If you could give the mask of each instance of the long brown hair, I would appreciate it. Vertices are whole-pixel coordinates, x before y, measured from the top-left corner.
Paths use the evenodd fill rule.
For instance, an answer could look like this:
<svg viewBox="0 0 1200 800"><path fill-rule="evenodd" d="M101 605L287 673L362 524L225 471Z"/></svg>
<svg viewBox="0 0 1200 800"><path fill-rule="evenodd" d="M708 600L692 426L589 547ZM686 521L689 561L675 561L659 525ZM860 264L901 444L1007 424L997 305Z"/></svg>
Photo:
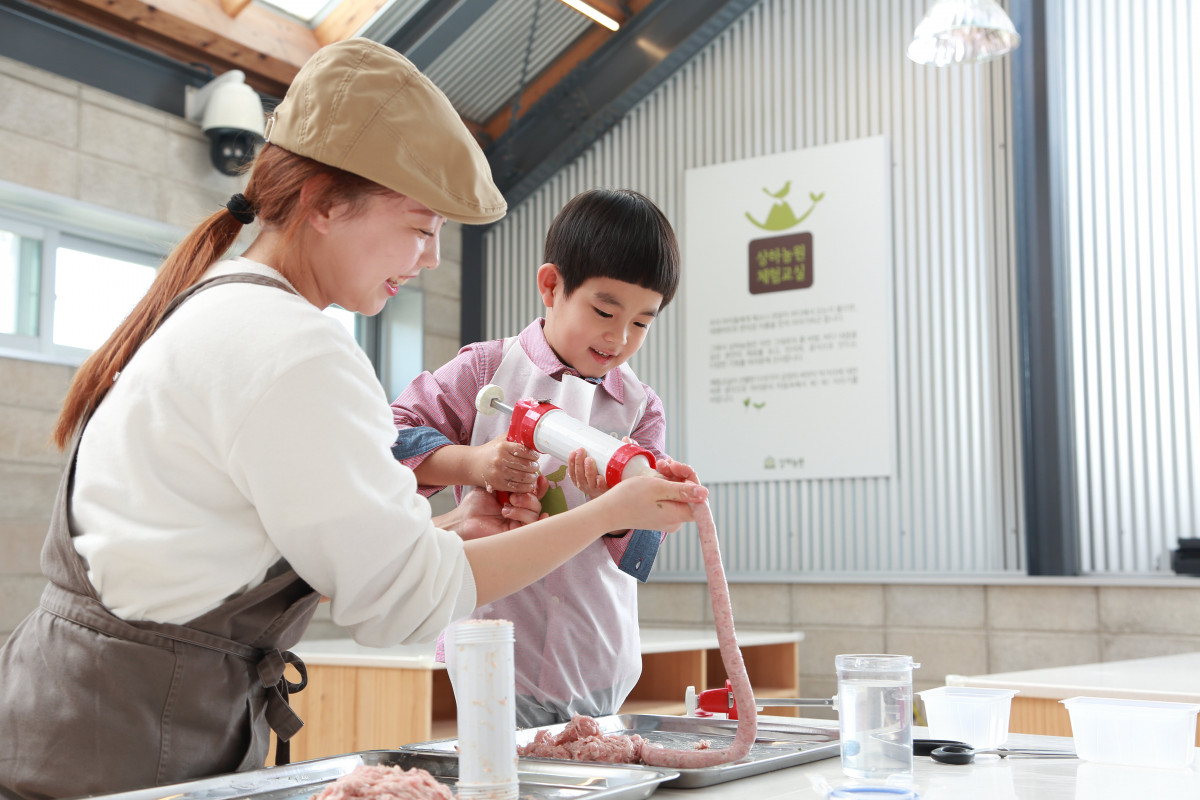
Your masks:
<svg viewBox="0 0 1200 800"><path fill-rule="evenodd" d="M199 224L168 255L147 292L106 341L79 367L67 394L51 438L60 450L67 446L75 432L102 400L119 374L153 332L170 301L197 281L232 247L243 227L223 208ZM273 254L276 265L289 262L300 250L303 225L310 211L326 210L339 203L348 203L348 213L357 213L367 195L390 191L372 181L268 144L256 159L244 193L263 225L283 232L282 252Z"/></svg>

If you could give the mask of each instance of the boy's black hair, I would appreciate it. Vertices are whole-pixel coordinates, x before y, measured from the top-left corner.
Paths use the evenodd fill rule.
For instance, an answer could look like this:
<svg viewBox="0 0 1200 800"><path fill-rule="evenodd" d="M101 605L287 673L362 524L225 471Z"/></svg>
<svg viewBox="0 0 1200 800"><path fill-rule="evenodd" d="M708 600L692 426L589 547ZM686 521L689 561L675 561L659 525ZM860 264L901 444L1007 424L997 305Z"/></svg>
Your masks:
<svg viewBox="0 0 1200 800"><path fill-rule="evenodd" d="M662 211L646 196L631 190L592 189L575 196L557 214L547 233L543 262L555 264L562 275L565 295L569 295L589 278L604 277L634 284L661 294L663 298L660 308L665 308L677 290L680 274L680 255L675 233Z"/></svg>

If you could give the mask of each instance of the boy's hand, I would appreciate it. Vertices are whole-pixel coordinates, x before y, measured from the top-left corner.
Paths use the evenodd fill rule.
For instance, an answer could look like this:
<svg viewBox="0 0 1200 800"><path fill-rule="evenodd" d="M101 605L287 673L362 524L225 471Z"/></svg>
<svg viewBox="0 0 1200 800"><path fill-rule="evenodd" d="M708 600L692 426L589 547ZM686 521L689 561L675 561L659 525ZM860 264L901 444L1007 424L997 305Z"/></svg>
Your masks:
<svg viewBox="0 0 1200 800"><path fill-rule="evenodd" d="M487 443L473 448L475 466L471 474L477 478L471 485L481 486L489 492L500 491L515 493L531 493L536 491L538 475L537 453L521 444L508 441L503 434Z"/></svg>
<svg viewBox="0 0 1200 800"><path fill-rule="evenodd" d="M694 468L682 462L676 461L665 455L656 461L656 469L663 477L677 481L701 483Z"/></svg>
<svg viewBox="0 0 1200 800"><path fill-rule="evenodd" d="M599 473L595 460L588 456L585 448L580 448L571 452L567 462L568 476L572 482L589 500L598 497L604 493L608 488L605 477Z"/></svg>

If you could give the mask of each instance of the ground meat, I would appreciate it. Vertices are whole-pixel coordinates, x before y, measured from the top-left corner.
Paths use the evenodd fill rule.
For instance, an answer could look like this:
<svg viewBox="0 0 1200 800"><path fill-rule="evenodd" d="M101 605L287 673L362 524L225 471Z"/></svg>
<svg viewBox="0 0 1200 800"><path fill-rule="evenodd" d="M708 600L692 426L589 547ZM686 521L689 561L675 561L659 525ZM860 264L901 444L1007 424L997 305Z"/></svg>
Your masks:
<svg viewBox="0 0 1200 800"><path fill-rule="evenodd" d="M446 785L438 782L429 772L419 768L408 770L395 766L361 765L351 772L336 780L319 793L313 796L310 800L453 800L453 795Z"/></svg>
<svg viewBox="0 0 1200 800"><path fill-rule="evenodd" d="M559 734L553 735L547 730L540 730L531 742L517 748L519 756L555 758L567 760L590 761L599 761L611 763L642 763L641 756L643 749L648 743L640 735L604 734L594 718L582 715L575 715ZM710 748L710 742L702 739L693 746L698 750Z"/></svg>
<svg viewBox="0 0 1200 800"><path fill-rule="evenodd" d="M603 734L594 718L576 715L559 735L551 735L547 730L539 731L532 742L518 749L518 755L621 763L640 763L671 768L701 768L735 761L746 756L757 734L757 713L747 672L736 639L728 587L723 568L713 519L707 503L692 505L698 526L720 651L738 708L739 720L734 740L728 748L712 749L708 740L698 742L691 751L667 749L647 741L637 735Z"/></svg>
<svg viewBox="0 0 1200 800"><path fill-rule="evenodd" d="M558 735L553 735L547 730L539 731L528 745L518 746L518 755L588 761L599 761L613 763L639 763L644 739L638 735L604 734L594 718L576 714Z"/></svg>

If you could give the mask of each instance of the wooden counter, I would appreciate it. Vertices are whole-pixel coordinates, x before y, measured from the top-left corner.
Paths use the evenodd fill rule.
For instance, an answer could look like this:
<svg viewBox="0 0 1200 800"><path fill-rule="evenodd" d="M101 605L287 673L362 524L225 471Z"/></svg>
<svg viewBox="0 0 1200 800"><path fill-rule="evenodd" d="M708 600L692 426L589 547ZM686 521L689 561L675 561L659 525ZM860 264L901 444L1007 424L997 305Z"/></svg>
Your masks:
<svg viewBox="0 0 1200 800"><path fill-rule="evenodd" d="M290 701L306 725L292 741L292 761L452 737L456 735L456 706L445 666L433 660L433 644L376 649L358 645L347 639L302 642L292 650L306 662L309 686ZM641 631L642 675L620 713L683 714L686 686L700 690L723 686L726 677L715 633L701 630L643 627ZM800 632L738 630L738 640L757 696L796 697L799 691L798 646L804 635Z"/></svg>
<svg viewBox="0 0 1200 800"><path fill-rule="evenodd" d="M1200 703L1200 652L1149 658L974 676L948 675L945 682L949 686L1014 689L1020 691L1012 700L1009 732L1059 736L1072 736L1068 711L1059 700L1081 696L1191 703ZM1200 746L1200 721L1196 742Z"/></svg>

